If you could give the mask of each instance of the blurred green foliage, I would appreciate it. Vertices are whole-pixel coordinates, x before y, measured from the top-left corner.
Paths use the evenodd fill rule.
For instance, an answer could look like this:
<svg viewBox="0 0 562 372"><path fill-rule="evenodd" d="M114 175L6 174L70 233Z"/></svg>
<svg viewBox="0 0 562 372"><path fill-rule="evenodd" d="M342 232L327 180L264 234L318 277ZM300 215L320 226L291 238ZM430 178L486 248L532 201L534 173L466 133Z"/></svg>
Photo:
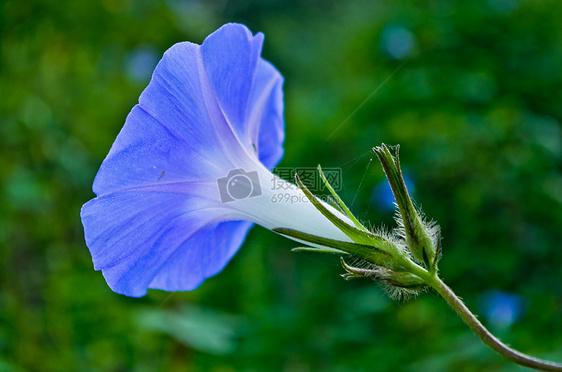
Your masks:
<svg viewBox="0 0 562 372"><path fill-rule="evenodd" d="M378 207L371 194L383 175L370 149L379 143L401 144L403 165L415 180L415 198L443 228L442 276L486 324L494 324L482 299L490 289L519 294L526 305L514 322L493 329L505 342L533 355L562 361L562 24L562 3L556 0L396 1L182 1L178 0L26 1L0 0L0 312L0 371L93 371L302 371L325 370L352 371L467 371L520 370L486 348L434 293L406 303L393 303L370 281L343 282L337 258L289 252L295 244L257 226L227 269L195 291L172 294L152 290L146 298L132 299L112 293L100 273L93 270L78 214L82 204L93 196L90 185L104 156L148 80L151 66L172 43L187 40L200 43L206 35L228 21L245 23L253 32L265 32L264 57L273 62L286 77L287 152L281 166L343 167L343 197L363 219L392 226L392 214ZM372 97L350 116L372 92Z"/></svg>

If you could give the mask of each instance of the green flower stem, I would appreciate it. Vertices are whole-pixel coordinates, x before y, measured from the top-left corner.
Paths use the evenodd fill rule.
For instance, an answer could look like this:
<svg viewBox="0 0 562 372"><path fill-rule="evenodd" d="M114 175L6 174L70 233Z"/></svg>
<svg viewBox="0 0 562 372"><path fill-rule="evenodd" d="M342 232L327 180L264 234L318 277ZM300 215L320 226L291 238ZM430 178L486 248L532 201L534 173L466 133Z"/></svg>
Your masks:
<svg viewBox="0 0 562 372"><path fill-rule="evenodd" d="M509 347L502 342L488 331L476 317L456 295L437 275L427 278L427 283L435 289L461 317L470 328L477 334L479 338L491 348L503 356L520 365L538 370L547 371L562 371L562 365L549 361L540 360L522 353Z"/></svg>

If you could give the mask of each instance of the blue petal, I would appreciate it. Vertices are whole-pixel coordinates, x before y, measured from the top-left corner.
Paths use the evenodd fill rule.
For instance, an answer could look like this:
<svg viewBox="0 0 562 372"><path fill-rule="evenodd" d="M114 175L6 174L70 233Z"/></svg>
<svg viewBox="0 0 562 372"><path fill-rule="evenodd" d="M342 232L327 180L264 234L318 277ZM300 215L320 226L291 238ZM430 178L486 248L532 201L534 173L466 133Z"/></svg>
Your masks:
<svg viewBox="0 0 562 372"><path fill-rule="evenodd" d="M245 26L237 24L226 24L208 37L201 46L203 60L210 84L216 96L217 100L229 123L234 129L246 147L250 146L247 117L249 100L255 78L257 65L261 52L263 40L263 34L253 35Z"/></svg>
<svg viewBox="0 0 562 372"><path fill-rule="evenodd" d="M222 152L218 150L209 158L202 156L200 151L210 151L206 148L196 152L192 144L177 136L137 105L132 110L128 116L125 125L117 137L108 155L102 164L94 182L93 191L99 195L140 186L205 179L214 180L224 172L222 164L228 164L228 160Z"/></svg>
<svg viewBox="0 0 562 372"><path fill-rule="evenodd" d="M207 277L221 271L240 245L252 224L248 222L240 223L227 222L216 224L225 218L225 210L219 205L206 199L194 197L186 197L180 194L156 192L125 191L105 195L92 200L83 206L81 215L85 228L87 246L90 248L95 269L102 271L109 285L115 292L132 296L143 296L148 288L156 288L169 290L192 289L196 287ZM112 221L111 225L106 224L108 220ZM199 268L194 274L195 268Z"/></svg>
<svg viewBox="0 0 562 372"><path fill-rule="evenodd" d="M224 101L228 97L212 89L208 80L199 46L191 43L181 43L175 45L167 51L155 71L151 82L139 99L140 104L133 109L96 177L94 192L98 195L131 187L155 183L188 180L196 178L212 180L225 175L231 169L242 166L257 148L259 160L269 169L273 168L282 156L284 135L282 77L272 65L260 59L258 65L240 61L241 65L252 69L240 74L253 84L249 92L236 76L226 75L222 81L227 83L233 79L231 86L240 85L241 94L236 94L229 100L249 107L247 117L235 127L231 127L236 121L229 118L227 122L217 102L220 96ZM205 60L210 61L218 60L226 63L216 42L216 36L223 36L229 41L229 31L251 35L245 27L240 25L226 25L207 38L204 44ZM250 55L254 52L250 44L243 42L239 48L242 55ZM247 143L246 149L241 149L239 140ZM218 63L214 63L212 69L217 74Z"/></svg>
<svg viewBox="0 0 562 372"><path fill-rule="evenodd" d="M260 58L263 35L253 36L245 26L228 24L224 26L206 39L202 47L189 43L176 44L166 52L157 67L150 83L131 112L96 177L93 188L98 197L85 204L81 213L87 243L97 270L101 270L113 291L131 296L143 296L148 288L171 290L193 290L206 278L222 270L243 242L252 222L238 221L241 216L220 203L216 179L225 176L230 170L260 161L270 169L282 158L284 133L282 85L284 79L272 65Z"/></svg>
<svg viewBox="0 0 562 372"><path fill-rule="evenodd" d="M256 128L252 134L252 138L257 138L256 144L258 149L259 159L268 169L272 169L281 159L284 153L283 144L284 139L283 98L283 79L279 72L268 62L261 60L258 66L256 79L253 90L250 105L251 109L249 121L250 128Z"/></svg>
<svg viewBox="0 0 562 372"><path fill-rule="evenodd" d="M228 167L230 161L242 161L241 156L246 156L240 147L239 142L220 109L205 72L199 46L189 43L180 43L175 45L166 52L157 67L149 86L144 90L139 99L139 105L144 110L171 133L175 137L182 141L185 147L201 158Z"/></svg>
<svg viewBox="0 0 562 372"><path fill-rule="evenodd" d="M99 270L114 264L128 257L137 249L161 234L166 225L178 218L187 215L201 217L212 205L204 199L184 196L172 193L131 191L112 193L93 199L82 207L81 215L85 230L86 243L90 249L95 269ZM201 223L205 224L209 218L200 218ZM199 209L203 212L196 213Z"/></svg>
<svg viewBox="0 0 562 372"><path fill-rule="evenodd" d="M283 154L284 127L283 110L282 76L272 65L259 57L261 52L263 41L263 35L259 33L253 36L245 26L237 24L227 24L208 37L201 47L205 69L219 105L229 123L247 150L251 152L257 149L260 161L271 170L279 161Z"/></svg>
<svg viewBox="0 0 562 372"><path fill-rule="evenodd" d="M182 247L174 252L165 263L160 271L148 287L172 291L194 290L207 278L215 275L221 271L240 248L253 224L247 221L230 221L209 226L184 243Z"/></svg>

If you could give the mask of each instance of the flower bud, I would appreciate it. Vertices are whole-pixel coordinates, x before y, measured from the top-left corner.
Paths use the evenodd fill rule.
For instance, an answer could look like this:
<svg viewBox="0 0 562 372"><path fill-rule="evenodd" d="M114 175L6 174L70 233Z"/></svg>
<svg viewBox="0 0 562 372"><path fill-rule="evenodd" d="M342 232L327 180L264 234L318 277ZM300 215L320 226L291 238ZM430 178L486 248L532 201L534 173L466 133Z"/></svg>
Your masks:
<svg viewBox="0 0 562 372"><path fill-rule="evenodd" d="M431 222L425 221L422 214L415 208L407 190L401 171L399 157L399 146L395 146L395 155L394 157L389 148L384 144L373 149L382 165L385 173L387 177L398 206L398 212L396 218L399 226L398 233L406 240L408 248L415 259L423 263L428 271L433 272L437 271L437 262L439 258L439 253L437 248L439 244L439 228L435 223Z"/></svg>

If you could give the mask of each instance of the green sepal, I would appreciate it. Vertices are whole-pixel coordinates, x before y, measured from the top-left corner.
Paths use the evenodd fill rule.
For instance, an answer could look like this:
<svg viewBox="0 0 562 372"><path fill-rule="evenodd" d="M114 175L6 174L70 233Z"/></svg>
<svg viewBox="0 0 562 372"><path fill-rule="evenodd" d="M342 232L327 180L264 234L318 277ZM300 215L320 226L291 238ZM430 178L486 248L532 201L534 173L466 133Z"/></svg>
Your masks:
<svg viewBox="0 0 562 372"><path fill-rule="evenodd" d="M335 249L317 248L313 247L296 247L291 249L292 252L304 252L325 253L338 254L347 253L342 251Z"/></svg>
<svg viewBox="0 0 562 372"><path fill-rule="evenodd" d="M389 244L387 240L371 233L371 232L357 229L341 219L329 210L319 199L314 196L302 182L296 174L295 177L296 183L316 209L320 212L333 224L338 228L353 241L358 244L368 245L383 246Z"/></svg>
<svg viewBox="0 0 562 372"><path fill-rule="evenodd" d="M340 210L346 214L358 229L363 231L368 232L370 231L362 225L353 214L335 191L325 176L320 165L318 165L317 169L324 184L335 199L340 207Z"/></svg>
<svg viewBox="0 0 562 372"><path fill-rule="evenodd" d="M402 288L407 288L411 289L424 287L426 284L423 279L411 273L402 271L395 271L382 267L377 267L370 269L366 269L349 266L342 256L340 260L343 267L348 273L345 278L350 278L363 277L375 280L382 280L389 284Z"/></svg>
<svg viewBox="0 0 562 372"><path fill-rule="evenodd" d="M433 260L433 267L436 271L437 270L438 262L440 259L442 255L442 246L441 242L442 238L441 234L441 230L440 226L436 226L436 239L435 243L436 247L436 251Z"/></svg>
<svg viewBox="0 0 562 372"><path fill-rule="evenodd" d="M374 264L395 266L395 261L392 256L392 255L385 251L370 245L365 245L349 242L340 241L327 238L321 237L291 229L283 228L274 228L272 231L291 238L308 243L320 246L332 248L361 258Z"/></svg>
<svg viewBox="0 0 562 372"><path fill-rule="evenodd" d="M343 214L345 214L345 212L342 208L337 202L334 198L332 198L328 197L326 201L328 204Z"/></svg>

